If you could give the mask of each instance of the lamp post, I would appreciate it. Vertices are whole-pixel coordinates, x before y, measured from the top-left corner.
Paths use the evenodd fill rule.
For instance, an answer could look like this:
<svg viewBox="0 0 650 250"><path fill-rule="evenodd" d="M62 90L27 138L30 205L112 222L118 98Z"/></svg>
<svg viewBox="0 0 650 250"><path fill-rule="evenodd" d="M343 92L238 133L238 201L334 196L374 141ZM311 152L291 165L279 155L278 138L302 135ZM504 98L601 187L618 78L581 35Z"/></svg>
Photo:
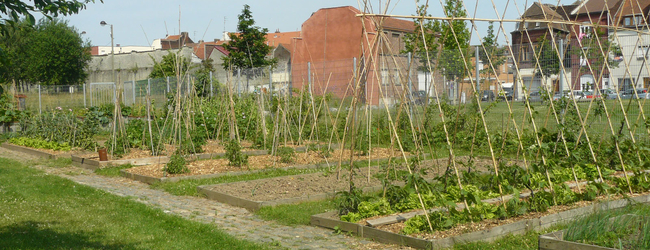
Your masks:
<svg viewBox="0 0 650 250"><path fill-rule="evenodd" d="M114 60L114 44L113 29L113 25L111 24L106 23L105 21L101 21L100 24L101 26L110 25L111 46L111 64L112 80L114 84L116 83L115 79Z"/></svg>

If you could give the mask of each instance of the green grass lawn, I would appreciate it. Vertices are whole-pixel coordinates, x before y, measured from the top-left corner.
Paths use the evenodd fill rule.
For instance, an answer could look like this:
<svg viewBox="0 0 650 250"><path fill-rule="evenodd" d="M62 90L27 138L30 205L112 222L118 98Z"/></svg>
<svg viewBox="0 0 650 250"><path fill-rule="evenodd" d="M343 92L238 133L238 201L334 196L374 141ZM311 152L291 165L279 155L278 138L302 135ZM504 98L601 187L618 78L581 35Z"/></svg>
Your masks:
<svg viewBox="0 0 650 250"><path fill-rule="evenodd" d="M330 211L336 210L336 202L333 200L326 200L322 201L305 202L298 204L290 204L271 207L263 207L259 210L255 212L255 214L266 220L272 220L284 225L310 225L310 220L312 215L318 214Z"/></svg>
<svg viewBox="0 0 650 250"><path fill-rule="evenodd" d="M258 249L266 247L246 241L237 239L223 232L215 226L187 220L177 216L169 215L158 209L154 209L125 197L120 197L27 167L18 162L0 158L0 248L5 249Z"/></svg>

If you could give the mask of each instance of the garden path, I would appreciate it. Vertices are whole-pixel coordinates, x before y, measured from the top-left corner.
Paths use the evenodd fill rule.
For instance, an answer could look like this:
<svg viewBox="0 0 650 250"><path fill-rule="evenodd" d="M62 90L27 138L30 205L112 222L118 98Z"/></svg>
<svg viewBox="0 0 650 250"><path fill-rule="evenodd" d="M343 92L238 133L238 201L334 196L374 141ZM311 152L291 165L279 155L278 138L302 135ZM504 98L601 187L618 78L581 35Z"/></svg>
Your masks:
<svg viewBox="0 0 650 250"><path fill-rule="evenodd" d="M262 220L247 210L203 198L186 196L175 196L159 190L152 189L146 184L124 178L114 178L97 175L91 171L72 166L62 168L58 167L48 167L34 157L0 148L0 157L10 158L27 163L33 167L40 169L50 174L55 174L81 184L93 187L119 196L130 197L139 202L161 209L167 213L174 214L189 219L205 223L214 223L226 232L236 237L268 245L294 249L407 249L397 246L381 244L360 238L338 234L334 234L331 230L308 226L285 226L274 222Z"/></svg>

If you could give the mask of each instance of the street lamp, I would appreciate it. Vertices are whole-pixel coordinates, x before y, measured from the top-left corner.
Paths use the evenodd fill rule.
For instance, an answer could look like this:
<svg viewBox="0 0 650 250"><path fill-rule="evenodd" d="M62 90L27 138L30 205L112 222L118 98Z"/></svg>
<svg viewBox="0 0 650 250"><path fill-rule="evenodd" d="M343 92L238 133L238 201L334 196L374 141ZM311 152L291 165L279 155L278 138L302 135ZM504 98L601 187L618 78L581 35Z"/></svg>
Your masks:
<svg viewBox="0 0 650 250"><path fill-rule="evenodd" d="M105 21L101 21L100 24L101 26L110 25L111 46L111 62L112 80L115 85L115 79L114 60L114 44L113 29L113 25L111 24L106 23Z"/></svg>

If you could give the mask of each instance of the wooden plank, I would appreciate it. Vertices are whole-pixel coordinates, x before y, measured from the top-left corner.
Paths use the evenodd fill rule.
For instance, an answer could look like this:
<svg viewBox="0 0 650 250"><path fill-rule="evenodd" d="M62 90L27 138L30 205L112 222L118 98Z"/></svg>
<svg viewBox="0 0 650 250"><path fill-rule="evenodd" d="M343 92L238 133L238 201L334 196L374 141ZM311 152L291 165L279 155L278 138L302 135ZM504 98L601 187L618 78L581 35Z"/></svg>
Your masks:
<svg viewBox="0 0 650 250"><path fill-rule="evenodd" d="M240 198L216 191L210 188L210 186L199 186L197 188L198 192L205 195L209 199L214 200L231 205L245 208L249 210L254 211L261 209L261 202L257 201L253 201L245 199Z"/></svg>
<svg viewBox="0 0 650 250"><path fill-rule="evenodd" d="M316 226L332 229L338 228L340 230L353 233L360 236L360 229L361 225L354 223L347 222L341 221L336 218L336 212L328 212L322 214L312 215L310 221L311 225Z"/></svg>
<svg viewBox="0 0 650 250"><path fill-rule="evenodd" d="M8 143L4 142L6 143L2 143L2 147L13 151L17 151L23 153L35 156L50 159L54 159L58 157L66 157L65 155L57 156L57 155L41 151L27 147L12 144Z"/></svg>
<svg viewBox="0 0 650 250"><path fill-rule="evenodd" d="M537 247L541 250L616 250L615 248L611 248L599 246L580 243L567 241L563 241L563 231L558 231L543 235L538 236L539 247Z"/></svg>

